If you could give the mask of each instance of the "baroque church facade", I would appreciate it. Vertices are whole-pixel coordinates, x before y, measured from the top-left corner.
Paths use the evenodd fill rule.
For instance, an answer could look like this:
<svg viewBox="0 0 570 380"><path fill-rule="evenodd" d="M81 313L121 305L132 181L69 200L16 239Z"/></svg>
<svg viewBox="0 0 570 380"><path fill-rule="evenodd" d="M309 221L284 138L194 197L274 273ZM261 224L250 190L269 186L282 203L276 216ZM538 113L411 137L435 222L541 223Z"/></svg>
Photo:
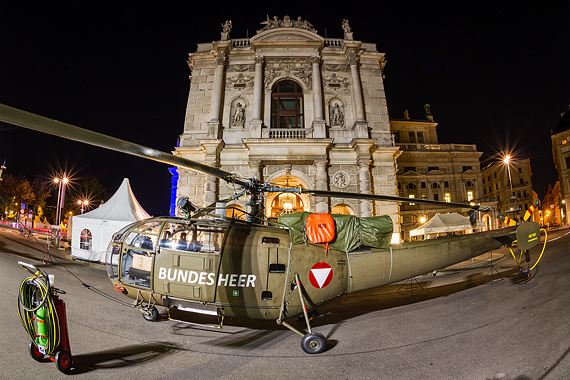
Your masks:
<svg viewBox="0 0 570 380"><path fill-rule="evenodd" d="M198 44L196 52L190 54L188 63L192 73L184 129L174 154L216 167L244 178L256 177L261 181L283 186L299 186L309 189L392 195L398 195L396 177L397 159L401 151L395 143L391 132L383 80L383 69L386 63L384 54L377 51L375 44L355 40L347 19L342 24L344 39L333 39L321 37L310 23L299 18L293 20L286 16L282 20L275 17L262 22L265 26L251 38L231 39L231 20L224 23L220 40ZM389 202L317 197L301 194L270 193L265 198L266 217L276 217L280 214L299 211L344 213L362 216L389 215L394 223L394 232L399 233L399 205ZM179 168L177 184L177 196L188 196L196 205L206 205L240 192L234 186L207 175ZM233 202L238 210L247 210L245 200L241 198Z"/></svg>

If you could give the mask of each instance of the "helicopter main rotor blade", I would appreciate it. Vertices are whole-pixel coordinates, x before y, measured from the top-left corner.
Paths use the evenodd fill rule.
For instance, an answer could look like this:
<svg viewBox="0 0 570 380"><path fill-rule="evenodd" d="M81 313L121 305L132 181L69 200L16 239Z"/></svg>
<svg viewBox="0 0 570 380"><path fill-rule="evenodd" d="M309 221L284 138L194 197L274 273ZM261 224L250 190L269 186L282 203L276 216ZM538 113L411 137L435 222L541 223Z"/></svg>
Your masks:
<svg viewBox="0 0 570 380"><path fill-rule="evenodd" d="M92 145L164 163L186 168L192 170L208 175L217 177L229 182L244 186L247 183L238 179L231 173L203 164L181 157L116 138L51 119L18 109L0 103L0 121L25 128Z"/></svg>
<svg viewBox="0 0 570 380"><path fill-rule="evenodd" d="M488 211L492 211L490 207L482 205L473 205L461 203L447 202L423 199L409 198L386 195L365 194L357 193L340 192L305 189L299 189L301 193L311 194L311 195L320 197L341 198L359 199L368 200L411 203L426 204L430 204L445 207L463 207L485 212Z"/></svg>
<svg viewBox="0 0 570 380"><path fill-rule="evenodd" d="M116 151L159 162L185 168L222 179L228 182L237 184L249 191L258 186L262 191L275 192L286 192L311 194L315 196L334 198L343 198L397 202L431 204L446 207L463 207L485 212L491 210L489 206L476 205L392 196L304 189L298 188L282 188L278 186L272 186L256 185L257 181L238 179L231 173L203 164L184 158L120 139L51 119L2 104L0 104L0 121L41 132L103 148Z"/></svg>

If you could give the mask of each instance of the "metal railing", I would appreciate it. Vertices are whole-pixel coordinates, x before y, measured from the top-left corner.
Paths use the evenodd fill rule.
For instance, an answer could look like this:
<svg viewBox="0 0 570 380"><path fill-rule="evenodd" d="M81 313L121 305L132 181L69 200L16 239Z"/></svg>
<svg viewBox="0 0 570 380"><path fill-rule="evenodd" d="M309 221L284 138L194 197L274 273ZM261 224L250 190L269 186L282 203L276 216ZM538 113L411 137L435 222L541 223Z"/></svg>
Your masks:
<svg viewBox="0 0 570 380"><path fill-rule="evenodd" d="M465 151L476 151L476 145L468 144L436 144L414 143L396 143L396 145L404 150L437 150L454 151L458 150Z"/></svg>

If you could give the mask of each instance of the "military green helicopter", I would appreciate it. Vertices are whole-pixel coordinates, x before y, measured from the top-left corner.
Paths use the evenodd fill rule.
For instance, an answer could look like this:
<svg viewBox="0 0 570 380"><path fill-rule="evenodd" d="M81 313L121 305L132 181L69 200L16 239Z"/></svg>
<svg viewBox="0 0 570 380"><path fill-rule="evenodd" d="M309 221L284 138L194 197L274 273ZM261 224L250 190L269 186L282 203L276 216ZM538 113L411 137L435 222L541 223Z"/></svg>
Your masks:
<svg viewBox="0 0 570 380"><path fill-rule="evenodd" d="M184 198L177 200L182 217L156 217L136 222L118 231L110 243L106 259L108 274L116 289L132 298L146 320L155 321L160 317L156 305L167 307L169 313L174 310L209 315L217 318L220 328L225 317L235 317L274 321L302 336L301 347L306 353L315 354L325 350L327 341L323 335L312 331L309 316L318 308L346 294L377 287L434 271L471 258L517 240L519 249L528 250L538 243L539 227L537 223L529 222L513 227L440 239L390 245L392 222L388 216L358 218L353 216L303 213L286 215L277 222L262 221L261 216L263 194L269 192L303 193L321 197L351 198L409 203L411 199L391 196L278 187L263 183L256 178L243 179L219 169L122 140L49 119L0 104L0 121L85 143L197 171L237 185L241 192L231 198L247 196L251 211L244 221L212 214L216 204L200 209ZM490 211L485 206L414 199L414 203L434 204ZM304 317L307 327L307 333L292 326L287 320L295 317Z"/></svg>

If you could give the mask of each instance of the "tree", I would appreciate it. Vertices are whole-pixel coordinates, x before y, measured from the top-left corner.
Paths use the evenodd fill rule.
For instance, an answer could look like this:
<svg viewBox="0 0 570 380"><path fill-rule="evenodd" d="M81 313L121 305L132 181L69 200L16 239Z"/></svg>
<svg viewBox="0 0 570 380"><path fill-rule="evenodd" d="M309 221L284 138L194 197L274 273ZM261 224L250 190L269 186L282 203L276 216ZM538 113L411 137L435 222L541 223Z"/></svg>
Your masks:
<svg viewBox="0 0 570 380"><path fill-rule="evenodd" d="M45 216L40 210L45 209L46 201L51 195L49 187L49 182L43 181L37 176L32 183L32 187L36 197L34 205L34 215L39 215L42 220Z"/></svg>
<svg viewBox="0 0 570 380"><path fill-rule="evenodd" d="M62 221L67 219L71 214L77 214L78 208L82 207L78 205L78 201L88 201L87 209L96 207L110 198L106 190L96 178L92 178L83 180L78 188L76 187L69 188L64 202L64 207L62 213Z"/></svg>
<svg viewBox="0 0 570 380"><path fill-rule="evenodd" d="M10 174L5 174L3 177L2 184L0 188L0 195L4 202L2 202L3 212L7 211L10 212L18 213L22 203L29 205L33 204L36 198L36 196L30 183L26 178L21 175L15 177Z"/></svg>

